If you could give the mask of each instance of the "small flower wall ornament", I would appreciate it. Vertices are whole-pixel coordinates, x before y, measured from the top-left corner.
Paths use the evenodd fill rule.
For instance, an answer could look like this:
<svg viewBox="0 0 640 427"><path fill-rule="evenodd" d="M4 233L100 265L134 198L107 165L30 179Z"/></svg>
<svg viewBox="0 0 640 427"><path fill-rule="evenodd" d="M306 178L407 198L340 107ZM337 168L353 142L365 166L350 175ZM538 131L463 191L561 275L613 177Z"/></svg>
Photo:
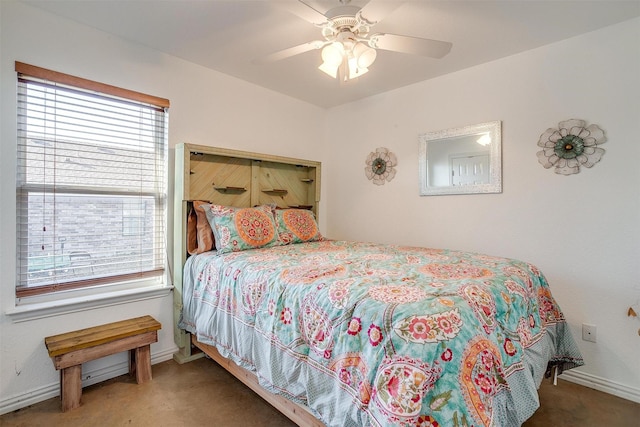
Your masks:
<svg viewBox="0 0 640 427"><path fill-rule="evenodd" d="M397 164L397 159L395 155L386 148L380 146L376 151L369 154L366 160L365 174L369 180L373 180L373 183L377 185L383 185L385 181L390 181L395 177L396 171L394 168Z"/></svg>
<svg viewBox="0 0 640 427"><path fill-rule="evenodd" d="M594 124L587 126L585 121L577 119L571 119L558 123L558 129L549 128L541 135L537 145L544 149L536 153L539 161L546 169L554 166L557 174L569 175L579 173L581 165L589 168L602 159L605 150L597 146L606 142L606 138L602 129Z"/></svg>

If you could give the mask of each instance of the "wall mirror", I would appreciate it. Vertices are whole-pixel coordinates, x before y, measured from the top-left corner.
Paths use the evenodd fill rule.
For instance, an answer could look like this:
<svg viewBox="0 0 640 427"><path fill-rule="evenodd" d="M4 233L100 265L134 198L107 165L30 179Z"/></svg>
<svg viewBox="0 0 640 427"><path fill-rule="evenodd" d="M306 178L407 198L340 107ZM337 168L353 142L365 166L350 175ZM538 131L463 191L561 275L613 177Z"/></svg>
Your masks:
<svg viewBox="0 0 640 427"><path fill-rule="evenodd" d="M502 193L501 166L501 121L494 121L480 124L426 133L419 135L419 157L420 195L478 194L487 193Z"/></svg>

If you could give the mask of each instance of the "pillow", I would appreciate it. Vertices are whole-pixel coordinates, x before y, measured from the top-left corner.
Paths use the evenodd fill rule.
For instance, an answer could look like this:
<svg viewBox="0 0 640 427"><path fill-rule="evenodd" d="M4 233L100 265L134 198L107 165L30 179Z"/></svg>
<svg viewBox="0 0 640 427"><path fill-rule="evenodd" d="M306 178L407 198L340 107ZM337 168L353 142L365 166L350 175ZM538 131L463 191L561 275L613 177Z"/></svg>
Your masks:
<svg viewBox="0 0 640 427"><path fill-rule="evenodd" d="M197 241L197 216L192 206L188 213L187 222L187 252L191 255L197 253L198 246Z"/></svg>
<svg viewBox="0 0 640 427"><path fill-rule="evenodd" d="M218 205L209 205L205 211L214 234L216 248L220 253L224 253L249 249L274 246L280 244L274 218L271 207L264 205L251 208L240 208Z"/></svg>
<svg viewBox="0 0 640 427"><path fill-rule="evenodd" d="M212 250L214 245L214 237L212 229L209 223L205 212L205 208L208 204L207 202L199 201L193 201L193 206L189 213L187 225L187 242L189 254L194 255Z"/></svg>
<svg viewBox="0 0 640 427"><path fill-rule="evenodd" d="M300 243L324 240L323 236L320 234L316 220L312 211L303 209L277 209L275 212L275 217L281 244Z"/></svg>

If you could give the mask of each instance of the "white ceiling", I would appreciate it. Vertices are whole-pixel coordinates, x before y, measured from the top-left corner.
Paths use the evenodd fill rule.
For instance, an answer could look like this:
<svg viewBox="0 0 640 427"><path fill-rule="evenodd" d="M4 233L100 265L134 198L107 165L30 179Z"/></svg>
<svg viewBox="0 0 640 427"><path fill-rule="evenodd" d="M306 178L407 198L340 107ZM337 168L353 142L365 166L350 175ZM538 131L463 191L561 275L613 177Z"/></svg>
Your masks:
<svg viewBox="0 0 640 427"><path fill-rule="evenodd" d="M262 1L237 0L233 1L209 0L24 0L29 4L81 23L220 72L322 107L331 107L518 53L640 16L640 0L581 0L575 1L561 0L443 1L421 0L397 1L402 4L373 28L373 32L385 32L453 42L453 49L441 60L381 50L369 73L348 84L342 84L316 69L321 62L320 51L314 50L270 64L255 64L254 60L279 50L310 41L322 39L320 29L288 11L281 3L296 0ZM304 0L322 13L341 4L338 0ZM368 0L352 0L351 5L364 6Z"/></svg>

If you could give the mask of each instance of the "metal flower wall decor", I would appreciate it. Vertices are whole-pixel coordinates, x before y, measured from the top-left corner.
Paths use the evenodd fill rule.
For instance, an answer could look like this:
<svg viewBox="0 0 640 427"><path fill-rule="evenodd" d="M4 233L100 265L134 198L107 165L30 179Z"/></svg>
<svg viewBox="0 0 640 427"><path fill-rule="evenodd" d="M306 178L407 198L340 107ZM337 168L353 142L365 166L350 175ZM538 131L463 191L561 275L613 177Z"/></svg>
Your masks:
<svg viewBox="0 0 640 427"><path fill-rule="evenodd" d="M602 129L594 124L587 126L585 121L577 119L570 119L559 123L557 129L551 128L542 133L537 145L544 149L536 153L539 161L546 169L554 167L557 174L567 175L579 173L581 165L590 168L602 159L605 150L597 146L606 142L606 138Z"/></svg>
<svg viewBox="0 0 640 427"><path fill-rule="evenodd" d="M366 160L365 174L369 180L373 180L373 183L377 185L383 185L385 181L390 181L395 177L396 171L394 168L397 164L397 159L395 155L386 148L380 146L376 151L369 154Z"/></svg>

